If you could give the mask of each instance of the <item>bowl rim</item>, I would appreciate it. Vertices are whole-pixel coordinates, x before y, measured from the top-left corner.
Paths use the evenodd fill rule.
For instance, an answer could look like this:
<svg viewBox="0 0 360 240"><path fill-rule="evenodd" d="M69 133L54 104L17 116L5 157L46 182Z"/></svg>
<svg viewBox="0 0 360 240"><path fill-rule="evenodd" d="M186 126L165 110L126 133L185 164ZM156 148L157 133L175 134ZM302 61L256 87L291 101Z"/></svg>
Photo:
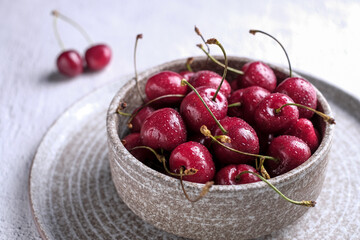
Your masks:
<svg viewBox="0 0 360 240"><path fill-rule="evenodd" d="M135 87L135 82L132 77L128 82L123 85L117 92L113 98L108 109L106 121L106 125L108 138L108 142L112 144L117 156L124 154L130 155L129 160L130 162L138 167L139 171L145 171L145 173L153 175L155 177L172 184L178 184L179 179L161 173L147 166L132 156L128 150L123 145L117 131L117 127L115 123L116 111L119 101L125 95L127 91ZM273 178L269 179L269 182L280 188L282 184L287 184L294 181L314 165L318 159L329 151L334 133L334 125L326 123L325 126L325 130L320 144L317 149L306 162L288 172ZM210 192L228 192L250 190L260 189L268 185L264 182L261 181L252 183L236 185L214 185L210 188ZM169 66L184 64L187 58L182 58L167 62L166 62L148 69L142 72L138 75L140 80L150 76L157 69L162 69ZM329 116L333 116L331 108L327 101L321 92L314 86L317 94L317 100L323 108L323 112ZM186 188L199 191L203 188L204 184L183 181ZM235 56L228 56L228 60L245 62L258 61L250 58ZM288 69L277 65L262 61L274 70L284 73L289 73ZM208 58L205 56L194 57L194 61L203 61ZM293 72L293 77L303 77L299 74ZM218 60L223 60L223 56L215 56ZM116 164L120 166L119 159L116 159Z"/></svg>

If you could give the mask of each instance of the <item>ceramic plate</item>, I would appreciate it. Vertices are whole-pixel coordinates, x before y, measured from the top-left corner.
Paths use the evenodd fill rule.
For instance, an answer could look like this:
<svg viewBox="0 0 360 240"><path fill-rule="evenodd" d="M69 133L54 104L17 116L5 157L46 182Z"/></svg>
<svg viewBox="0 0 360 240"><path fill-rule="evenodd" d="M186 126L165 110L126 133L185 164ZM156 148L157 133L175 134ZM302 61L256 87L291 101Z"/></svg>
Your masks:
<svg viewBox="0 0 360 240"><path fill-rule="evenodd" d="M76 103L57 120L44 137L35 156L32 166L29 183L30 199L34 220L43 239L181 239L157 229L143 221L132 213L118 196L112 181L107 156L106 131L105 124L106 112L111 99L122 85L121 81L107 85L95 91ZM360 237L360 220L357 216L360 212L360 184L357 182L360 168L360 101L342 91L311 76L304 75L324 94L332 108L337 122L326 179L315 208L311 208L306 214L293 224L260 239L350 239Z"/></svg>

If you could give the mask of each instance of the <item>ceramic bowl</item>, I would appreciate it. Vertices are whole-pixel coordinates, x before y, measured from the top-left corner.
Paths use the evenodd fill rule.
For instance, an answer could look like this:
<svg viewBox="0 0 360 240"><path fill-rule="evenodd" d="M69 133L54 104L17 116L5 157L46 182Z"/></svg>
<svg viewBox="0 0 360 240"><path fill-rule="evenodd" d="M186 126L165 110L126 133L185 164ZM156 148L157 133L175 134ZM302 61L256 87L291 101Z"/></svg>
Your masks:
<svg viewBox="0 0 360 240"><path fill-rule="evenodd" d="M253 238L268 234L292 223L306 212L310 208L292 204L284 200L264 182L259 182L242 185L228 186L214 185L206 196L198 202L192 203L187 200L182 192L179 180L165 175L146 166L131 155L125 148L121 142L121 138L129 132L126 126L127 118L115 113L120 100L125 100L129 105L129 111L140 105L141 101L136 91L135 82L132 78L117 93L113 99L108 110L107 121L107 127L109 156L112 178L119 195L126 205L140 218L160 229L179 236L194 239L236 239ZM327 156L330 150L333 133L333 127L321 121L317 121L322 135L322 140L318 149L305 163L291 171L270 180L270 182L283 192L287 196L296 200L316 200L321 191L326 171L328 160ZM186 59L180 59L154 67L140 74L139 79L143 89L148 77L163 70L171 70L177 72L184 70ZM217 66L203 57L196 57L192 65L194 71L205 69L210 69L222 74L223 69ZM189 195L195 197L201 192L203 184L185 182L185 187ZM332 116L331 110L326 100L317 89L318 109ZM230 56L228 65L238 69L251 59ZM279 82L288 76L288 70L269 64L273 68ZM229 81L233 80L237 75L230 73L226 76Z"/></svg>

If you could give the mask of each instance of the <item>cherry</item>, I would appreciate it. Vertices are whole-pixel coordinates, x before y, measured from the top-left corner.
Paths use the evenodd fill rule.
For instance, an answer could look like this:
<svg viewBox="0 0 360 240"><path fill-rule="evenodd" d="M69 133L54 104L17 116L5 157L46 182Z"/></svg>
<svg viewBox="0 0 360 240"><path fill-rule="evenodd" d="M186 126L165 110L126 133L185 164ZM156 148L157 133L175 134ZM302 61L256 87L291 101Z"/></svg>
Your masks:
<svg viewBox="0 0 360 240"><path fill-rule="evenodd" d="M56 60L58 71L61 73L67 76L72 77L76 76L82 73L83 71L83 61L80 55L77 51L73 50L66 50L68 51L63 51L57 58L57 62Z"/></svg>
<svg viewBox="0 0 360 240"><path fill-rule="evenodd" d="M203 134L199 133L195 133L197 134L194 134L188 137L188 140L191 141L197 142L203 145L209 149L210 149L211 145L211 139L207 137L206 138Z"/></svg>
<svg viewBox="0 0 360 240"><path fill-rule="evenodd" d="M239 118L233 117L227 117L221 120L220 119L220 124L228 131L227 135L230 139L230 142L224 143L227 146L240 151L253 154L259 154L259 140L255 131L250 125L243 120ZM254 156L243 155L225 148L218 144L213 144L214 153L218 160L223 164L246 164L250 163L254 158ZM220 128L216 127L213 131L213 136L221 135L223 134Z"/></svg>
<svg viewBox="0 0 360 240"><path fill-rule="evenodd" d="M179 72L179 73L185 80L189 81L195 73L187 70L183 71Z"/></svg>
<svg viewBox="0 0 360 240"><path fill-rule="evenodd" d="M199 143L190 141L181 144L174 149L171 153L169 160L169 167L172 172L176 173L180 173L180 168L191 169L195 169L198 171L192 175L183 176L183 179L189 181L199 183L205 183L212 180L215 174L215 165L212 159L212 156L208 150L205 146Z"/></svg>
<svg viewBox="0 0 360 240"><path fill-rule="evenodd" d="M162 149L170 151L180 144L186 141L187 133L184 121L183 120L178 112L171 108L163 108L153 112L152 114L147 117L141 128L141 139L143 144L150 147L154 149Z"/></svg>
<svg viewBox="0 0 360 240"><path fill-rule="evenodd" d="M180 108L180 112L189 129L199 133L201 125L205 125L210 128L217 124L213 117L209 112L200 99L195 91L192 91L185 97L181 103ZM199 87L197 90L198 93L202 98L209 109L215 117L215 118L219 120L226 117L228 104L225 96L220 92L218 94L215 101L212 100L215 93L217 89L206 87Z"/></svg>
<svg viewBox="0 0 360 240"><path fill-rule="evenodd" d="M256 176L249 173L246 173L237 178L237 177L240 173L244 171L248 171L253 172L259 174L257 170L251 166L250 165L242 164L236 165L233 164L226 166L221 169L216 173L215 180L215 184L220 185L234 185L250 183L260 181L260 179Z"/></svg>
<svg viewBox="0 0 360 240"><path fill-rule="evenodd" d="M196 72L188 82L196 88L202 87L204 86L214 88L216 89L218 87L222 80L222 76L212 71L206 70ZM220 92L224 94L226 97L230 96L231 91L231 87L229 83L225 80L224 81L220 89Z"/></svg>
<svg viewBox="0 0 360 240"><path fill-rule="evenodd" d="M297 167L306 161L311 155L311 151L308 145L304 141L297 137L293 136L286 135L282 135L273 139L270 144L268 151L268 155L272 156L278 160L276 161L266 161L265 166L271 176L274 177L280 175L289 171Z"/></svg>
<svg viewBox="0 0 360 240"><path fill-rule="evenodd" d="M239 102L241 106L235 107L231 107L228 111L228 115L242 118L250 124L254 124L254 113L258 105L264 98L271 93L267 90L258 86L251 86L251 87L240 89L232 93L228 100L229 105L233 103Z"/></svg>
<svg viewBox="0 0 360 240"><path fill-rule="evenodd" d="M110 61L112 55L111 50L109 46L105 44L96 44L87 49L85 53L85 58L87 65L88 68L92 70L100 70L107 66Z"/></svg>
<svg viewBox="0 0 360 240"><path fill-rule="evenodd" d="M144 122L149 115L155 111L152 107L148 106L144 107L139 110L139 108L135 109L133 113L133 114L137 113L136 114L130 121L131 127L130 127L132 132L140 132L142 126Z"/></svg>
<svg viewBox="0 0 360 240"><path fill-rule="evenodd" d="M297 119L299 118L299 114L298 110L296 106L284 106L278 114L275 110L287 103L293 103L293 100L288 96L284 94L280 93L272 93L264 98L259 104L255 111L254 115L254 119L256 123L257 128L261 131L268 133L279 133L283 132L289 128L296 123ZM290 107L285 110L286 107Z"/></svg>
<svg viewBox="0 0 360 240"><path fill-rule="evenodd" d="M276 88L277 80L275 75L272 69L267 65L259 61L255 61L248 64L246 64L242 67L243 75L239 75L238 79L236 80L240 82L238 84L240 88L244 88L252 86L259 86L271 92Z"/></svg>
<svg viewBox="0 0 360 240"><path fill-rule="evenodd" d="M283 133L286 135L290 135L295 136L303 140L309 147L312 153L316 150L319 145L320 140L319 137L320 137L319 133L314 127L311 121L305 118L301 118L297 120L297 121L293 126Z"/></svg>
<svg viewBox="0 0 360 240"><path fill-rule="evenodd" d="M282 83L279 84L275 90L275 92L279 92L287 95L291 97L295 103L307 106L316 110L317 106L317 97L315 89L311 83L306 80L302 78L294 77L285 79ZM299 108L299 118L311 118L314 114L313 112L303 108Z"/></svg>
<svg viewBox="0 0 360 240"><path fill-rule="evenodd" d="M188 89L186 85L184 86L181 85L181 81L183 77L177 73L170 71L164 71L151 76L148 80L145 87L145 91L148 101L164 95L175 94L181 94L185 95L187 93ZM181 102L182 98L169 98L161 100L157 104L177 104Z"/></svg>
<svg viewBox="0 0 360 240"><path fill-rule="evenodd" d="M135 147L143 145L141 141L140 134L141 133L132 133L126 136L121 140L125 148L130 151L132 149ZM145 160L150 158L149 151L145 149L136 149L131 151L131 154L140 161L143 162L145 162Z"/></svg>

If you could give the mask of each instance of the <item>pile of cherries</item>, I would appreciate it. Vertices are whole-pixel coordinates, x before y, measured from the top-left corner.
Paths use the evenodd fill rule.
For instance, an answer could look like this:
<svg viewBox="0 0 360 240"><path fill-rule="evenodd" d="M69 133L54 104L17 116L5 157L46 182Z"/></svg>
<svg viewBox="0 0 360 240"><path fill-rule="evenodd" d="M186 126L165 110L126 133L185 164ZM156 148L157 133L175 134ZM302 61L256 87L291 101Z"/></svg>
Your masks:
<svg viewBox="0 0 360 240"><path fill-rule="evenodd" d="M221 45L216 39L209 39L206 44L215 44L222 48L225 58L224 70L223 76L211 70L202 70L193 72L190 66L191 61L187 62L188 71L179 72L163 71L152 76L146 81L145 92L146 96L144 104L136 109L132 114L125 114L123 110L127 105L123 102L119 105L118 114L131 116L128 123L131 133L122 139L124 146L139 160L153 167L155 162L161 162L160 171L183 180L199 183L207 183L213 180L215 184L228 185L250 183L275 177L291 170L305 162L318 147L322 137L312 122L315 111L329 122L334 122L332 118L325 116L317 111L317 96L315 88L306 79L298 77L290 77L278 84L274 71L266 64L260 61L248 62L236 73L241 73L230 84L225 78L226 72L231 69L227 64L226 54Z"/></svg>
<svg viewBox="0 0 360 240"><path fill-rule="evenodd" d="M64 75L69 77L73 77L78 75L82 73L85 67L86 68L92 71L96 71L101 70L106 67L109 63L112 55L111 50L109 46L105 44L93 44L90 38L86 32L82 29L80 25L75 22L71 19L54 10L52 14L54 17L54 28L56 36L60 46L63 50L57 58L56 63L59 72ZM80 33L84 36L91 46L85 51L85 62L80 54L76 50L72 49L65 50L64 45L58 33L57 26L57 19L60 18L65 21L69 23L79 30Z"/></svg>

